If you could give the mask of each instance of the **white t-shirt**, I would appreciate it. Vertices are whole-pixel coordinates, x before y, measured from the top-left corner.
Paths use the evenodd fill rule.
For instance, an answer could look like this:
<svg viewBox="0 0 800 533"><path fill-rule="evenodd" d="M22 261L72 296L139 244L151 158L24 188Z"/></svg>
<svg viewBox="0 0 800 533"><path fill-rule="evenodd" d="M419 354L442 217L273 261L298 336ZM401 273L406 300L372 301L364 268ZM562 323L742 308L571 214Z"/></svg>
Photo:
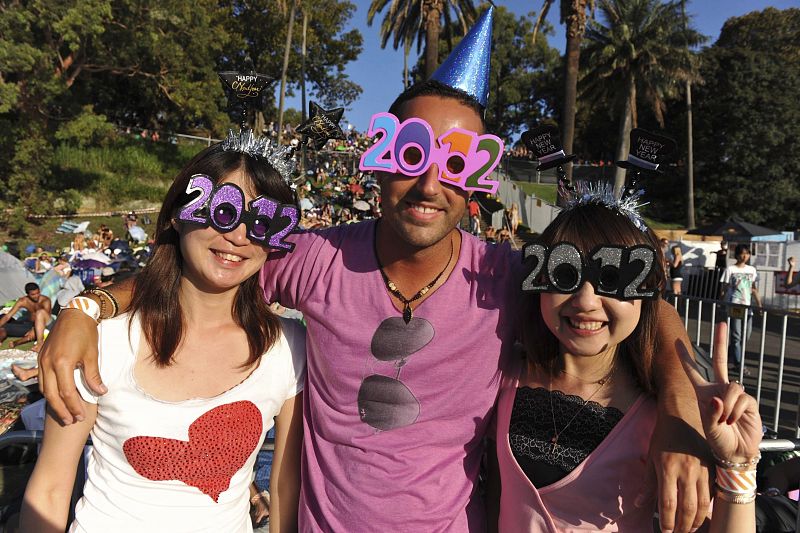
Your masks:
<svg viewBox="0 0 800 533"><path fill-rule="evenodd" d="M758 279L757 270L752 266L746 264L740 268L734 264L727 267L722 275L721 282L728 284L725 299L727 302L746 305L750 305L752 292L752 288L757 283Z"/></svg>
<svg viewBox="0 0 800 533"><path fill-rule="evenodd" d="M97 419L91 432L94 449L88 464L88 477L81 500L77 503L71 532L214 532L252 532L248 491L256 456L284 401L301 392L305 379L305 329L296 321L282 320L283 333L276 344L262 356L259 366L240 384L215 397L174 402L162 401L150 396L136 384L133 370L141 335L140 321L134 316L128 337L128 314L103 322L99 327L100 374L109 391L101 397L92 396L79 376L75 380L84 399L98 405Z"/></svg>

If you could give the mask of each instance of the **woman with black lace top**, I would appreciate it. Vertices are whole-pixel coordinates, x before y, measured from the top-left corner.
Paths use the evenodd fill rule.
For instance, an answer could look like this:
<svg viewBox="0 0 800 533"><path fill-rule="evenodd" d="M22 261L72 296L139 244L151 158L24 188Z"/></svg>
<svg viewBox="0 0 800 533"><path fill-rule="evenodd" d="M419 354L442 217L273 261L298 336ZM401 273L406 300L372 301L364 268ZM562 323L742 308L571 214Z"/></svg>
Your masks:
<svg viewBox="0 0 800 533"><path fill-rule="evenodd" d="M540 257L545 275L530 278L527 289L538 292L529 298L529 324L523 338L527 355L507 375L498 400L496 446L490 446L489 508L490 530L503 532L620 531L652 531L654 504L638 506L634 502L646 477L646 457L656 418L653 354L657 352L655 331L658 305L669 305L658 299L643 299L624 292L626 257L643 244L654 250L650 260L654 266L635 292L660 294L665 286L662 252L652 231L640 229L624 212L601 202L590 202L563 210L536 242L550 251L550 258ZM690 368L686 368L696 388L710 446L735 482L744 477L748 478L733 490L728 482L721 483L715 503L712 531L754 531L754 507L747 482L757 460L761 429L756 403L738 384L707 384ZM571 243L582 255L555 252L560 243ZM605 245L623 252L607 252L600 260L597 251ZM695 526L682 524L675 530L692 531Z"/></svg>

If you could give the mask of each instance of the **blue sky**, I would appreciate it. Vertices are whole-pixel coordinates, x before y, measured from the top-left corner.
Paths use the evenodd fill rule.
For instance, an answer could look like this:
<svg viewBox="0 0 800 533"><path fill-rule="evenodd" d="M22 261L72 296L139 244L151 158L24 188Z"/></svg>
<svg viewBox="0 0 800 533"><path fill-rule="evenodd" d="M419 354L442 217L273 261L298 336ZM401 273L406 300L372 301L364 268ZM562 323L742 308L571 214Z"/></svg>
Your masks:
<svg viewBox="0 0 800 533"><path fill-rule="evenodd" d="M383 14L379 14L371 27L367 25L366 19L370 0L351 0L358 6L349 28L359 28L363 37L363 50L358 60L350 63L346 71L350 78L364 89L361 97L347 109L342 125L349 121L360 131L366 131L370 118L374 113L386 110L395 97L402 91L403 51L393 50L389 44L385 50L380 48L379 29ZM687 0L687 10L693 18L695 28L710 38L709 45L715 41L724 23L728 18L763 9L770 6L782 9L799 6L798 0ZM495 0L495 5L502 5L519 15L528 15L532 11L539 13L543 0ZM549 37L550 45L563 51L565 47L564 27L559 24L559 0L556 0L548 16L548 22L554 27L555 33ZM287 107L300 108L299 90L297 96L287 99ZM408 63L416 61L415 49L412 50Z"/></svg>

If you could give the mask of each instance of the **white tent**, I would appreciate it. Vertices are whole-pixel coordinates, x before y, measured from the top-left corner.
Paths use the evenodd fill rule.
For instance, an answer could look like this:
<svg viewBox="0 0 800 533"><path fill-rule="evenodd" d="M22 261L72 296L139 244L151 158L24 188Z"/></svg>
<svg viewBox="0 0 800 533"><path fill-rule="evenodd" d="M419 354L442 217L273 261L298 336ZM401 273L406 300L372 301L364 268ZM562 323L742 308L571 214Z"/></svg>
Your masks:
<svg viewBox="0 0 800 533"><path fill-rule="evenodd" d="M7 252L0 251L0 304L10 300L15 300L24 295L24 285L29 282L35 282L34 276L30 272L26 270L22 262Z"/></svg>

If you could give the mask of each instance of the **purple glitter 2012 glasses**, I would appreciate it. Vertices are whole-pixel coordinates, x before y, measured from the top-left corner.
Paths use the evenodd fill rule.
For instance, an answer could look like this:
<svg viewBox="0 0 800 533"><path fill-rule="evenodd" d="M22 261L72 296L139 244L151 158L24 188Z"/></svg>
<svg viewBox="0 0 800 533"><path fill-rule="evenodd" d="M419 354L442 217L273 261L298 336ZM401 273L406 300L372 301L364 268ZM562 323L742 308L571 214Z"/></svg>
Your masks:
<svg viewBox="0 0 800 533"><path fill-rule="evenodd" d="M257 244L274 249L292 251L295 245L282 239L292 232L299 222L299 210L295 205L282 204L262 194L249 202L245 210L245 193L234 183L223 183L215 185L208 175L196 174L190 178L185 193L192 198L180 209L177 217L179 221L206 227L210 225L220 232L234 231L240 224L245 224L248 238Z"/></svg>

